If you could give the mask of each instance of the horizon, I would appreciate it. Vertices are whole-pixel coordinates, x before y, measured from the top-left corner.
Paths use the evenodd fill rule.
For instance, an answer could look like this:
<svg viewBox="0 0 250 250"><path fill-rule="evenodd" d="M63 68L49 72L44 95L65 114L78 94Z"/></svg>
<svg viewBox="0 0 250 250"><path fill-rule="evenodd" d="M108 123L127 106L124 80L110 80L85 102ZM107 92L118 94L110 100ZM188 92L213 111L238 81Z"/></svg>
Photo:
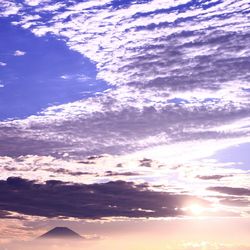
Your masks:
<svg viewBox="0 0 250 250"><path fill-rule="evenodd" d="M2 0L0 4L0 181L0 249L62 249L69 250L86 248L92 250L108 249L133 250L250 250L250 154L250 2L242 0L24 0ZM64 227L83 237L82 243L72 243L70 239L43 245L36 244L31 240L47 233L52 234L49 229Z"/></svg>

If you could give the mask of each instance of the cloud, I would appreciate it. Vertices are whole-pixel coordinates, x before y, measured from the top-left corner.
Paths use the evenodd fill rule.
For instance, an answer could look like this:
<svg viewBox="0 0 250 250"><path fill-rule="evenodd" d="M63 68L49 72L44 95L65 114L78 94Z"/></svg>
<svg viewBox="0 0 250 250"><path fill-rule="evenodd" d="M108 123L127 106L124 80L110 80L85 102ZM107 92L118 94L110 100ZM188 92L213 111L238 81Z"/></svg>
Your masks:
<svg viewBox="0 0 250 250"><path fill-rule="evenodd" d="M105 174L105 176L110 176L108 177L113 176L139 176L140 174L141 173L131 172L118 172L110 171L106 171Z"/></svg>
<svg viewBox="0 0 250 250"><path fill-rule="evenodd" d="M87 1L83 3L65 3L68 8L62 13L52 9L47 10L47 4L35 0L26 2L33 6L33 11L39 13L43 10L49 11L51 15L51 20L41 20L30 30L39 36L48 33L65 38L69 47L81 53L97 63L99 77L114 85L126 85L142 88L146 87L149 92L152 87L171 95L171 90L177 92L198 90L202 89L209 94L209 90L215 92L227 92L232 94L231 89L239 90L239 84L234 84L237 79L247 83L247 70L243 62L248 60L249 50L246 45L249 38L247 29L243 28L240 33L238 27L248 23L247 15L244 11L247 4L240 4L234 0L226 2L217 2L208 7L204 4L193 5L188 1L180 1L172 2L166 1L160 2L156 0L148 2L122 5L118 8L112 5L112 1ZM51 1L51 6L55 6L59 3ZM235 95L239 98L239 91L235 91ZM76 23L81 23L80 29ZM39 8L35 7L39 3ZM23 15L28 15L24 11Z"/></svg>
<svg viewBox="0 0 250 250"><path fill-rule="evenodd" d="M115 6L113 1L86 1L82 3L68 2L61 5L63 12L55 1L49 1L50 5L39 0L27 0L28 8L20 2L21 11L16 14L21 19L13 24L29 30L39 37L48 34L65 41L66 45L96 63L98 73L97 77L106 81L112 88L95 97L59 106L50 107L37 116L33 116L21 121L14 121L0 124L2 130L8 133L1 135L1 140L10 146L1 150L1 155L16 156L26 154L51 154L59 157L66 153L73 157L107 153L112 154L123 154L164 145L197 141L207 141L216 138L221 144L228 139L234 139L236 143L249 139L249 128L245 125L250 114L249 103L249 92L243 90L249 82L248 65L250 52L248 47L250 36L247 27L249 13L245 12L247 4L235 0L216 2L210 5L203 3L194 5L189 0L170 1L152 1ZM89 77L83 75L61 75L62 80L74 79L85 82ZM233 128L237 123L237 129Z"/></svg>
<svg viewBox="0 0 250 250"><path fill-rule="evenodd" d="M222 178L231 177L233 176L231 175L217 175L203 176L199 175L195 177L202 180L221 180Z"/></svg>
<svg viewBox="0 0 250 250"><path fill-rule="evenodd" d="M8 128L6 129L2 127L1 130L1 135L0 139L1 143L0 149L1 155L10 156L15 156L13 157L24 155L34 155L38 154L43 155L48 155L52 153L52 151L51 153L52 148L63 147L64 143L57 142L55 141L37 140L32 138L28 139L22 138L22 136L18 138L18 136L14 138L15 137L8 136L8 131L12 130L14 133L18 131L12 128ZM7 132L6 136L3 132ZM40 149L44 148L44 151Z"/></svg>
<svg viewBox="0 0 250 250"><path fill-rule="evenodd" d="M150 190L148 185L122 181L114 181L106 183L92 184L88 185L67 183L54 180L48 181L44 184L40 184L29 180L16 177L11 177L5 180L0 181L0 187L2 191L0 199L0 208L5 211L13 211L22 214L41 216L50 218L60 216L80 218L88 218L95 219L105 217L168 217L184 216L185 212L181 208L189 202L193 202L203 204L209 204L208 202L200 198L191 195L177 194L169 192L158 192Z"/></svg>
<svg viewBox="0 0 250 250"><path fill-rule="evenodd" d="M61 181L81 182L84 177L91 183L98 180L89 179L88 173L96 174L99 181L106 182L119 175L119 178L129 180L136 178L158 184L168 180L174 189L189 190L193 188L186 184L187 176L207 189L207 180L215 182L220 180L220 185L229 185L227 176L247 187L246 173L242 177L230 176L229 170L222 169L214 171L212 165L205 173L200 170L203 163L198 167L182 168L173 172L173 166L182 163L192 163L196 159L212 155L215 151L237 144L249 142L250 129L249 125L250 107L248 86L249 82L249 66L250 51L248 45L250 41L248 4L238 0L216 1L207 5L204 0L197 3L187 0L170 1L156 0L114 5L114 1L86 1L79 3L72 1L61 3L54 1L27 0L19 3L17 12L8 9L18 5L10 0L0 4L3 16L9 16L14 20L13 24L28 30L39 37L49 35L64 41L68 48L76 51L89 58L97 66L97 78L104 80L110 85L110 89L96 96L57 106L51 106L37 115L23 119L0 122L0 155L14 158L5 169L4 178L7 178L12 170L22 177L43 180L57 175ZM57 158L58 162L31 165L35 157L45 158L51 156ZM77 75L60 75L61 79L83 81L89 80L84 73ZM71 167L65 159L73 159L82 164L83 169L75 165ZM110 155L111 161L95 159L92 155ZM217 192L234 192L221 187L211 187ZM161 161L163 167L156 170L156 159ZM27 157L27 162L17 164L22 156ZM123 167L121 172L113 167L118 164ZM31 188L42 184L32 183ZM94 171L87 169L85 165L89 165ZM126 162L130 155L133 161ZM138 172L139 177L131 176ZM123 160L115 160L124 156ZM51 163L52 167L44 166ZM143 214L147 211L136 212ZM46 183L42 187L47 188Z"/></svg>
<svg viewBox="0 0 250 250"><path fill-rule="evenodd" d="M25 0L25 3L28 5L32 6L36 6L42 3L48 3L52 1L48 0L42 1L40 0Z"/></svg>
<svg viewBox="0 0 250 250"><path fill-rule="evenodd" d="M234 244L229 244L213 242L206 241L203 241L199 242L186 242L181 245L183 246L177 249L179 250L183 249L184 250L193 250L200 249L209 250L207 249L215 250L219 249L220 250L249 250L250 248L248 245Z"/></svg>
<svg viewBox="0 0 250 250"><path fill-rule="evenodd" d="M11 218L11 213L7 211L1 211L0 209L0 219L6 219L13 218L12 216Z"/></svg>
<svg viewBox="0 0 250 250"><path fill-rule="evenodd" d="M16 213L14 213L7 211L1 211L0 209L0 219L4 219L5 221L5 219L16 220L21 220L25 221L25 216L20 215Z"/></svg>
<svg viewBox="0 0 250 250"><path fill-rule="evenodd" d="M71 171L64 168L47 168L46 171L57 174L69 175L74 176L90 175L92 175L94 174L90 172L76 171Z"/></svg>
<svg viewBox="0 0 250 250"><path fill-rule="evenodd" d="M66 80L70 78L68 75L61 75L60 77L61 79L65 79Z"/></svg>
<svg viewBox="0 0 250 250"><path fill-rule="evenodd" d="M239 196L250 196L250 189L245 188L235 187L217 186L219 187L209 187L208 190L217 192L226 194L230 195Z"/></svg>
<svg viewBox="0 0 250 250"><path fill-rule="evenodd" d="M16 50L13 55L16 56L23 56L27 53L25 51L17 50Z"/></svg>
<svg viewBox="0 0 250 250"><path fill-rule="evenodd" d="M86 75L82 74L71 75L65 74L67 75L61 75L60 78L64 80L74 80L78 81L83 82L90 80L91 78Z"/></svg>
<svg viewBox="0 0 250 250"><path fill-rule="evenodd" d="M16 3L14 2L16 1L1 1L0 6L0 17L8 17L8 16L17 14L21 8L21 5Z"/></svg>
<svg viewBox="0 0 250 250"><path fill-rule="evenodd" d="M3 67L7 65L8 64L4 62L0 62L0 66L2 66Z"/></svg>
<svg viewBox="0 0 250 250"><path fill-rule="evenodd" d="M233 82L240 79L245 75L247 68L238 66L249 57L249 51L246 45L249 38L247 28L236 34L230 31L237 32L238 26L243 23L247 24L247 13L240 15L239 13L244 11L246 4L239 4L236 0L232 0L227 3L219 2L206 9L203 4L196 6L190 5L189 1L178 1L174 3L154 1L148 3L127 5L120 8L115 8L109 0L102 3L98 1L88 1L68 6L68 11L60 13L51 10L53 25L49 25L45 22L39 22L39 25L32 29L35 34L40 35L44 32L52 33L66 38L68 46L95 61L99 70L99 77L114 85L129 85L137 88L146 87L149 92L152 87L169 94L171 90L177 92L199 90L219 92L219 90L229 93L231 88L238 89L239 85L233 87ZM80 30L76 23L81 23ZM42 11L42 5L38 11ZM82 10L88 15L82 14ZM234 94L238 96L238 90ZM230 11L234 8L235 12ZM224 27L223 31L220 27Z"/></svg>
<svg viewBox="0 0 250 250"><path fill-rule="evenodd" d="M222 110L209 113L206 108L202 110L189 110L189 108L179 107L172 109L172 105L167 106L159 110L153 107L145 107L141 110L130 106L124 107L120 110L115 110L116 101L108 97L101 96L98 98L91 98L68 105L56 108L63 110L58 113L55 109L47 110L44 116L33 116L25 120L5 122L0 123L1 130L5 132L1 136L1 141L10 146L1 148L1 155L15 156L29 154L39 155L44 154L62 155L66 152L73 156L85 156L104 153L111 154L127 153L161 145L171 144L199 140L213 140L216 136L217 140L226 138L235 138L236 143L242 140L248 140L244 131L215 132L212 128L220 124L234 120L241 116L242 111L240 110L229 115L226 110ZM224 145L222 140L221 143L215 142L214 148ZM203 124L202 130L199 130L200 122Z"/></svg>
<svg viewBox="0 0 250 250"><path fill-rule="evenodd" d="M152 165L153 161L150 159L145 158L141 160L140 161L140 166L145 167L152 167Z"/></svg>
<svg viewBox="0 0 250 250"><path fill-rule="evenodd" d="M227 206L244 207L249 207L250 203L250 200L244 199L245 198L235 197L226 197L222 199L220 199L220 203Z"/></svg>

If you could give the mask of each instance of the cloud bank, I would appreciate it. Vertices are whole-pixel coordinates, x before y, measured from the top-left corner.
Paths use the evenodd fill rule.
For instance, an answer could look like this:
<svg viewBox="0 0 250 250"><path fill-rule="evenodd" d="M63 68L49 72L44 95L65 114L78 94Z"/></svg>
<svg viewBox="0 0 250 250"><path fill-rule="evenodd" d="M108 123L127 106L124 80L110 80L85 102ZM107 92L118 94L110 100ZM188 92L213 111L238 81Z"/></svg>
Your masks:
<svg viewBox="0 0 250 250"><path fill-rule="evenodd" d="M81 184L64 183L60 181L52 180L48 181L44 184L40 184L32 181L16 177L10 177L5 181L0 181L1 194L0 199L0 209L28 215L41 216L49 218L62 216L63 217L73 217L81 219L87 218L96 219L107 217L128 217L132 218L145 217L168 217L183 216L187 213L182 209L186 204L193 202L203 204L210 204L206 200L193 196L185 194L177 194L169 192L159 192L150 190L147 184L135 184L131 182L119 181L113 181L106 183L99 183L87 185ZM7 214L5 212L1 213L1 218L6 218Z"/></svg>

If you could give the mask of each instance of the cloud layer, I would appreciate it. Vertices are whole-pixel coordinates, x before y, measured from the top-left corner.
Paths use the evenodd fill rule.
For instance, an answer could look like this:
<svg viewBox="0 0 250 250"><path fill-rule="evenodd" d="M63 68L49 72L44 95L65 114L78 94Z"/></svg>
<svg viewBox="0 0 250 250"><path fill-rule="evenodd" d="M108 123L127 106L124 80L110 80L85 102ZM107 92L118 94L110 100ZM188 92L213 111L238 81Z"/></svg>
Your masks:
<svg viewBox="0 0 250 250"><path fill-rule="evenodd" d="M26 1L15 4L11 0L1 4L4 16L16 16L13 24L31 31L37 36L53 35L64 40L69 48L78 52L95 62L98 70L98 76L114 87L101 95L73 103L52 107L44 111L42 116L31 117L23 121L4 122L0 124L3 133L1 141L8 144L8 148L1 149L1 154L12 156L28 154L54 154L87 155L103 153L120 154L160 145L197 140L236 138L244 138L249 141L249 126L245 126L249 116L249 79L248 68L250 51L248 46L249 40L248 4L243 1L203 1L196 3L187 0L171 1L147 1L123 4L115 1L86 1L82 3L71 2L59 3L50 0L45 2L39 1ZM227 129L221 129L221 125L228 125ZM21 148L15 145L23 144ZM237 123L237 129L233 126Z"/></svg>
<svg viewBox="0 0 250 250"><path fill-rule="evenodd" d="M15 177L11 177L4 181L0 181L0 187L2 191L0 199L0 209L8 211L18 212L22 214L49 217L69 217L98 219L104 217L130 217L134 218L141 217L169 217L182 216L185 214L183 207L187 204L193 202L203 204L210 204L207 201L190 195L180 194L176 194L169 192L159 192L150 190L147 185L143 184L137 185L131 182L117 181L100 184L93 184L89 185L65 183L54 180L48 181L44 184L39 184L29 180ZM8 214L2 212L1 217L5 219Z"/></svg>
<svg viewBox="0 0 250 250"><path fill-rule="evenodd" d="M83 218L96 218L108 216L146 217L177 216L183 215L183 211L179 210L185 195L172 191L178 189L204 196L218 192L222 195L233 195L249 189L247 181L248 171L227 170L212 163L201 162L193 164L195 160L212 155L216 151L237 144L249 142L250 134L250 105L249 76L250 48L249 5L244 1L233 0L221 1L160 0L144 1L100 1L96 0L80 2L72 1L29 0L16 2L7 0L0 3L1 18L5 18L18 28L28 30L38 37L52 36L63 41L71 49L90 59L97 66L97 78L106 81L110 88L102 93L93 93L92 97L61 105L53 105L39 113L24 119L14 119L0 122L0 152L4 179L0 183L9 196L3 196L2 209L28 214L47 216L69 216ZM83 73L78 75L63 74L58 77L63 81L81 81L83 85L89 74ZM137 186L144 181L163 189L155 191ZM236 200L231 197L216 197L221 203L234 205ZM83 207L88 206L84 211L72 206L71 199L78 199ZM248 201L235 196L246 210ZM172 193L164 192L167 180L171 185ZM16 205L14 197L22 201L19 211ZM28 195L35 198L28 201L19 197ZM61 182L50 182L56 175ZM15 55L20 56L26 52L17 50ZM20 178L4 180L12 175ZM33 179L47 183L41 184L31 181ZM9 62L1 62L5 69ZM46 196L50 197L48 205L45 201ZM104 160L100 160L97 156L103 156ZM54 201L56 196L62 198ZM239 212L233 209L232 214ZM98 181L104 184L94 184ZM107 191L112 186L112 192ZM129 201L128 196L134 197ZM125 195L122 201L121 194Z"/></svg>

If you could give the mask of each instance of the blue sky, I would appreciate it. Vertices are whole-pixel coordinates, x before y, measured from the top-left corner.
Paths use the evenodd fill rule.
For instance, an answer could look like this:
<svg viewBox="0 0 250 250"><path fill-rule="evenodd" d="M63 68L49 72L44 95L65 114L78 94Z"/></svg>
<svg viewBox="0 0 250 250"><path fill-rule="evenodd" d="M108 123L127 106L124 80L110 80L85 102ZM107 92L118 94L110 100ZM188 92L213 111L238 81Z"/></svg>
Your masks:
<svg viewBox="0 0 250 250"><path fill-rule="evenodd" d="M196 217L199 213L210 218L225 217L249 218L250 124L250 86L249 81L250 45L249 2L242 0L171 0L134 1L116 0L57 1L52 0L5 0L0 3L0 153L1 176L0 185L9 196L0 198L0 219L4 219L5 233L10 227L6 219L22 215L28 222L17 221L25 228L28 223L40 224L38 217L47 218L47 226L52 225L51 214L56 221L61 215L80 222L85 219L101 220L106 216L116 220L122 216L129 220L148 217L156 218L167 217L181 218ZM12 187L20 187L20 197L28 195L33 206L32 212L24 201L19 207L11 197L16 197ZM71 191L80 186L82 191L74 194L80 202L70 210L71 196L63 191L68 184ZM49 190L56 185L56 195L66 201L62 205L60 198L54 207L49 204L56 199ZM128 202L124 202L116 190L135 196ZM84 207L94 206L96 212L79 210L77 205ZM40 209L36 196L46 205ZM87 190L92 190L89 199L84 200ZM110 202L103 204L100 195ZM20 235L27 235L22 229ZM46 200L46 192L50 194Z"/></svg>
<svg viewBox="0 0 250 250"><path fill-rule="evenodd" d="M10 20L2 19L0 26L0 31L3 37L0 42L1 51L0 54L0 60L7 65L1 68L1 84L5 86L0 89L0 119L23 118L35 114L50 106L76 101L82 98L91 96L106 89L107 85L104 81L96 80L96 71L95 64L78 53L68 49L64 42L57 39L55 37L49 36L38 38L28 31L11 25ZM15 56L15 51L23 51L25 55Z"/></svg>
<svg viewBox="0 0 250 250"><path fill-rule="evenodd" d="M249 170L250 163L249 154L250 144L248 143L244 143L246 144L236 145L225 150L219 151L214 155L212 156L216 159L221 162L235 162L235 165L231 167L235 168L236 167L242 169L247 169Z"/></svg>

